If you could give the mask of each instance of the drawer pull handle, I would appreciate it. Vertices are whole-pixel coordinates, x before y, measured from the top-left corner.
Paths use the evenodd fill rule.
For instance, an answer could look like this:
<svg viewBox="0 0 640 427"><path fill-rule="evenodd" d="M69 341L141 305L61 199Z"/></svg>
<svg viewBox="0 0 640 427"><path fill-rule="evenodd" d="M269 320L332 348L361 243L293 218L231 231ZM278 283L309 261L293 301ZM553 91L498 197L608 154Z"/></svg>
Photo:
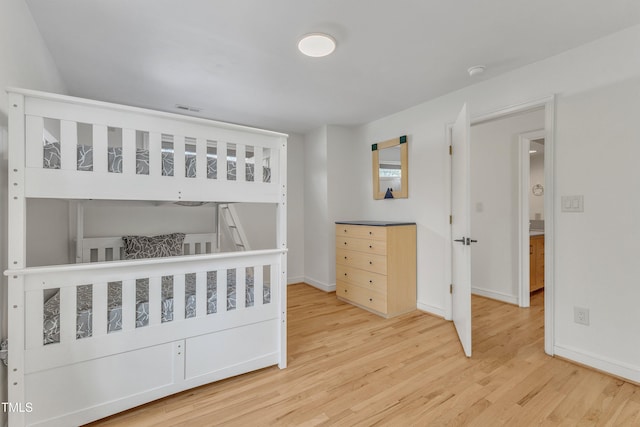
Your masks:
<svg viewBox="0 0 640 427"><path fill-rule="evenodd" d="M374 234L370 231L369 234L370 235Z"/></svg>
<svg viewBox="0 0 640 427"><path fill-rule="evenodd" d="M368 301L373 302L373 299L371 298L368 299L370 300Z"/></svg>
<svg viewBox="0 0 640 427"><path fill-rule="evenodd" d="M368 282L372 284L374 282L372 280L368 280L370 281Z"/></svg>
<svg viewBox="0 0 640 427"><path fill-rule="evenodd" d="M372 249L372 245L369 245L369 248Z"/></svg>
<svg viewBox="0 0 640 427"><path fill-rule="evenodd" d="M347 256L344 256L345 261L347 258Z"/></svg>
<svg viewBox="0 0 640 427"><path fill-rule="evenodd" d="M347 245L347 242L345 240L344 245Z"/></svg>
<svg viewBox="0 0 640 427"><path fill-rule="evenodd" d="M344 292L347 293L348 291L349 290L345 289Z"/></svg>
<svg viewBox="0 0 640 427"><path fill-rule="evenodd" d="M347 275L347 273L344 273L345 278Z"/></svg>
<svg viewBox="0 0 640 427"><path fill-rule="evenodd" d="M369 264L372 265L373 264L372 261L369 261Z"/></svg>
<svg viewBox="0 0 640 427"><path fill-rule="evenodd" d="M344 233L347 233L347 229L344 229Z"/></svg>

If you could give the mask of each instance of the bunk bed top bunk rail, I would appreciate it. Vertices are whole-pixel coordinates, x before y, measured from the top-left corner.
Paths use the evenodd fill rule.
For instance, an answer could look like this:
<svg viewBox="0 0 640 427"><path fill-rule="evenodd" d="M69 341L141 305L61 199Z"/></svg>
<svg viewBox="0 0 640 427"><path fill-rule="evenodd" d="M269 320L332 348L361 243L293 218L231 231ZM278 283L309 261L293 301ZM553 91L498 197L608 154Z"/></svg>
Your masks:
<svg viewBox="0 0 640 427"><path fill-rule="evenodd" d="M9 150L16 158L14 164L24 164L25 181L24 186L25 196L47 198L185 201L278 202L280 198L279 173L286 145L286 135L252 128L174 114L34 91L11 89L13 107L23 111L25 139L11 141L25 145Z"/></svg>

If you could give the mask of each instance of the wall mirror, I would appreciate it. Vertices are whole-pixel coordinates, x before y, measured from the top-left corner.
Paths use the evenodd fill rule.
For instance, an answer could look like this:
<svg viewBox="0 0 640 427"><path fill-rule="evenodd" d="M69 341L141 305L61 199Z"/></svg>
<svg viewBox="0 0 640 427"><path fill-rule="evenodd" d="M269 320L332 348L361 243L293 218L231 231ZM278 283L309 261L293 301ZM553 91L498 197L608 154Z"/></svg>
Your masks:
<svg viewBox="0 0 640 427"><path fill-rule="evenodd" d="M406 135L393 139L372 145L372 161L373 193L374 199L397 198L408 198L408 147Z"/></svg>

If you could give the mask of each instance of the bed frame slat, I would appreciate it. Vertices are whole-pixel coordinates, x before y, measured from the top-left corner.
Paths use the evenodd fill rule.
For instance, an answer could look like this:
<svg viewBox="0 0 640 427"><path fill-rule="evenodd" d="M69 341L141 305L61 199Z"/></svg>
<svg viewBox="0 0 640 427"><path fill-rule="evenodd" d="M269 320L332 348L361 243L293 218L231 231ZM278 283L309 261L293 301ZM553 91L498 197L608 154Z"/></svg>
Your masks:
<svg viewBox="0 0 640 427"><path fill-rule="evenodd" d="M34 291L25 292L25 330L26 340L25 345L27 349L32 348L37 348L43 346L43 333L44 311L44 298L43 291L38 290Z"/></svg>
<svg viewBox="0 0 640 427"><path fill-rule="evenodd" d="M122 170L122 174L130 177L136 175L136 130L128 128L124 128L122 131L122 157L123 165Z"/></svg>
<svg viewBox="0 0 640 427"><path fill-rule="evenodd" d="M161 134L158 132L149 132L149 176L155 176L153 177L161 176L162 172Z"/></svg>
<svg viewBox="0 0 640 427"><path fill-rule="evenodd" d="M177 274L173 276L173 292L174 306L173 317L174 321L181 321L185 319L185 274Z"/></svg>
<svg viewBox="0 0 640 427"><path fill-rule="evenodd" d="M196 317L205 317L207 314L207 276L206 272L196 272Z"/></svg>
<svg viewBox="0 0 640 427"><path fill-rule="evenodd" d="M122 280L122 330L127 331L135 329L136 311L135 303L136 295L136 285L135 280Z"/></svg>
<svg viewBox="0 0 640 427"><path fill-rule="evenodd" d="M254 293L255 291L254 300L254 306L260 306L264 304L264 293L263 274L264 266L260 265L254 267Z"/></svg>
<svg viewBox="0 0 640 427"><path fill-rule="evenodd" d="M149 279L149 322L149 326L159 325L161 322L161 277L153 277Z"/></svg>
<svg viewBox="0 0 640 427"><path fill-rule="evenodd" d="M236 181L241 182L246 182L246 149L245 145L241 144L236 144Z"/></svg>
<svg viewBox="0 0 640 427"><path fill-rule="evenodd" d="M217 313L222 313L227 312L227 269L218 269L217 274Z"/></svg>
<svg viewBox="0 0 640 427"><path fill-rule="evenodd" d="M227 181L227 144L221 141L217 141L217 180L222 182Z"/></svg>
<svg viewBox="0 0 640 427"><path fill-rule="evenodd" d="M236 310L243 310L246 306L246 268L236 268Z"/></svg>
<svg viewBox="0 0 640 427"><path fill-rule="evenodd" d="M92 294L93 298L92 309L93 310L92 317L92 337L107 335L108 316L108 312L107 308L108 304L108 287L107 283L94 283Z"/></svg>
<svg viewBox="0 0 640 427"><path fill-rule="evenodd" d="M264 159L263 154L263 147L254 146L254 182L263 182L263 163Z"/></svg>
<svg viewBox="0 0 640 427"><path fill-rule="evenodd" d="M26 166L32 168L42 168L43 166L44 147L43 142L44 119L41 117L27 115L25 118L26 144L25 151L26 149Z"/></svg>
<svg viewBox="0 0 640 427"><path fill-rule="evenodd" d="M108 169L108 130L106 125L98 124L93 124L93 172L106 173Z"/></svg>
<svg viewBox="0 0 640 427"><path fill-rule="evenodd" d="M278 291L279 289L278 285L280 276L279 271L280 267L279 264L272 264L270 268L270 283L271 299L271 303L278 303L279 293Z"/></svg>
<svg viewBox="0 0 640 427"><path fill-rule="evenodd" d="M173 148L174 154L174 176L182 178L182 177L186 177L185 168L185 148L186 144L185 141L185 137L181 135L175 135L174 138Z"/></svg>
<svg viewBox="0 0 640 427"><path fill-rule="evenodd" d="M77 285L72 286L68 286L60 288L60 342L66 344L76 340L77 322L76 314L77 312Z"/></svg>
<svg viewBox="0 0 640 427"><path fill-rule="evenodd" d="M60 123L60 146L61 168L67 170L77 170L77 150L78 140L77 123L73 121L61 120Z"/></svg>
<svg viewBox="0 0 640 427"><path fill-rule="evenodd" d="M207 167L208 163L207 154L207 140L203 138L197 138L196 143L196 178L202 180L207 179Z"/></svg>

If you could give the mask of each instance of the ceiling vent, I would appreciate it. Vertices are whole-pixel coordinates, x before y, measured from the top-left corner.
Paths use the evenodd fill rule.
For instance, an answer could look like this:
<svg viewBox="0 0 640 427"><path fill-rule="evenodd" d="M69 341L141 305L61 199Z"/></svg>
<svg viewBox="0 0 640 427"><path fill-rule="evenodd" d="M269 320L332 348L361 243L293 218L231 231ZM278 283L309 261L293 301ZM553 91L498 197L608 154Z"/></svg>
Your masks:
<svg viewBox="0 0 640 427"><path fill-rule="evenodd" d="M176 108L183 111L196 112L196 113L201 111L201 108L189 106L182 104L176 104L175 107Z"/></svg>

